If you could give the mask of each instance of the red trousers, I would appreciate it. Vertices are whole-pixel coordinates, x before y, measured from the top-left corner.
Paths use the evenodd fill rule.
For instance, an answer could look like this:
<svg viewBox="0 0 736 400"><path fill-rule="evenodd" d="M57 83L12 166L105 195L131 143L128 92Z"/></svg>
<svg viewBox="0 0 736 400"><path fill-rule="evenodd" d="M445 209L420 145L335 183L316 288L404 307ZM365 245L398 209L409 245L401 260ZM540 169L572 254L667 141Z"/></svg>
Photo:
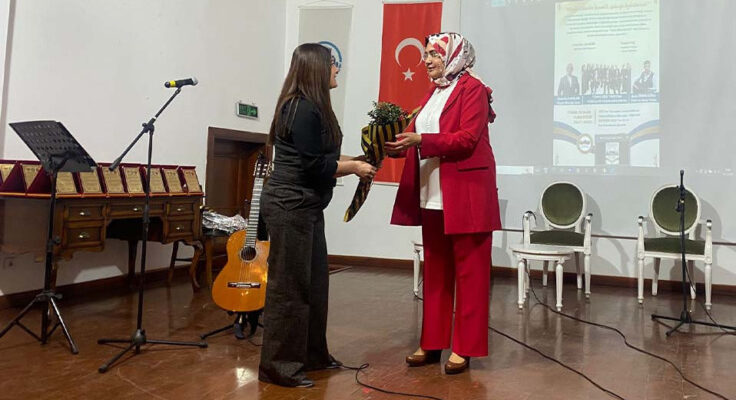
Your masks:
<svg viewBox="0 0 736 400"><path fill-rule="evenodd" d="M420 345L425 351L449 348L452 339L452 351L459 355L469 357L480 357L488 355L488 325L492 232L484 233L445 235L442 211L422 209L422 229L424 260L423 283L423 314L422 333ZM454 328L451 328L453 320L453 299L455 299L455 309Z"/></svg>

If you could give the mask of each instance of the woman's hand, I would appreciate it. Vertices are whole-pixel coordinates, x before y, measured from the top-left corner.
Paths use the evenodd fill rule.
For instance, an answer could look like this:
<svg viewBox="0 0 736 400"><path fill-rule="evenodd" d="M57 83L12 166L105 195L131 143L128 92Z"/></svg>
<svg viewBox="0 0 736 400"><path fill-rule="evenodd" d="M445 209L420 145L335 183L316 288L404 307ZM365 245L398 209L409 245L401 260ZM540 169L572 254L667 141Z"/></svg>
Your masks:
<svg viewBox="0 0 736 400"><path fill-rule="evenodd" d="M368 163L363 161L359 161L351 161L354 163L353 168L353 173L362 179L366 180L367 179L373 179L377 171L375 167Z"/></svg>
<svg viewBox="0 0 736 400"><path fill-rule="evenodd" d="M344 155L340 155L340 161L366 161L366 157L365 155L353 156Z"/></svg>
<svg viewBox="0 0 736 400"><path fill-rule="evenodd" d="M385 148L389 154L396 154L406 150L414 146L420 145L423 137L419 134L412 132L404 132L396 136L396 141L392 142L385 142Z"/></svg>

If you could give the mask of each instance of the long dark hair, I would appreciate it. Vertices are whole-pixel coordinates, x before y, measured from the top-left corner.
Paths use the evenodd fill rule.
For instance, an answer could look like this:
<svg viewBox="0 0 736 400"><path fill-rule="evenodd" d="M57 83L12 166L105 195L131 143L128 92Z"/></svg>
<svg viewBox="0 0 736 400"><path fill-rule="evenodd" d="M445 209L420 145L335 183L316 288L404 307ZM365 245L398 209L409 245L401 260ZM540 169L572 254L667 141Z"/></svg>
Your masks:
<svg viewBox="0 0 736 400"><path fill-rule="evenodd" d="M302 97L314 103L320 112L323 126L327 128L327 133L334 143L339 143L341 133L334 113L332 109L330 97L331 59L330 51L325 47L316 43L305 43L295 49L292 56L290 67L277 102L269 134L269 143L273 144L277 136L284 135L286 126L292 112L292 105L297 102L296 98ZM283 109L288 102L290 111L284 116Z"/></svg>

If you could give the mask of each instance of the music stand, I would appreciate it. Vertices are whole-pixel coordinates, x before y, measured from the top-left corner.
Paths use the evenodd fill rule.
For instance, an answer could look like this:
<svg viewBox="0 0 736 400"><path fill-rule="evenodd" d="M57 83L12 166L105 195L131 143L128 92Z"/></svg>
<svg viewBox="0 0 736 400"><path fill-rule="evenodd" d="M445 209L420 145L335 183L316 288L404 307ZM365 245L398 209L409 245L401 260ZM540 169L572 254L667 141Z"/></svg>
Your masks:
<svg viewBox="0 0 736 400"><path fill-rule="evenodd" d="M60 244L60 239L53 236L54 228L54 213L56 201L56 185L58 172L80 172L89 171L97 166L95 162L60 122L52 121L29 121L9 124L18 135L40 161L45 172L50 175L51 185L48 230L46 249L44 286L42 291L0 332L0 338L16 324L41 343L46 344L49 337L60 325L70 346L72 354L78 354L78 349L63 319L57 303L62 297L51 286L54 246ZM37 335L20 322L25 315L36 303L45 303L46 308L42 314L41 335ZM57 322L49 331L50 313L52 309L57 318Z"/></svg>

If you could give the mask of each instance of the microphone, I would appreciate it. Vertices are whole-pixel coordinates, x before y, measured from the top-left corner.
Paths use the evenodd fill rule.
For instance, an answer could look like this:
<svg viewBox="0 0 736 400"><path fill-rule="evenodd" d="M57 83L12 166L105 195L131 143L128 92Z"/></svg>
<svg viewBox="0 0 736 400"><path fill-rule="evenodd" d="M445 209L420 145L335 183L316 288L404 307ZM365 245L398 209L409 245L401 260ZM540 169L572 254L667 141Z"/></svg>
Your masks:
<svg viewBox="0 0 736 400"><path fill-rule="evenodd" d="M164 86L168 88L175 87L181 87L185 86L190 85L194 86L198 84L198 80L197 79L193 77L193 78L178 80L174 80L165 82Z"/></svg>

